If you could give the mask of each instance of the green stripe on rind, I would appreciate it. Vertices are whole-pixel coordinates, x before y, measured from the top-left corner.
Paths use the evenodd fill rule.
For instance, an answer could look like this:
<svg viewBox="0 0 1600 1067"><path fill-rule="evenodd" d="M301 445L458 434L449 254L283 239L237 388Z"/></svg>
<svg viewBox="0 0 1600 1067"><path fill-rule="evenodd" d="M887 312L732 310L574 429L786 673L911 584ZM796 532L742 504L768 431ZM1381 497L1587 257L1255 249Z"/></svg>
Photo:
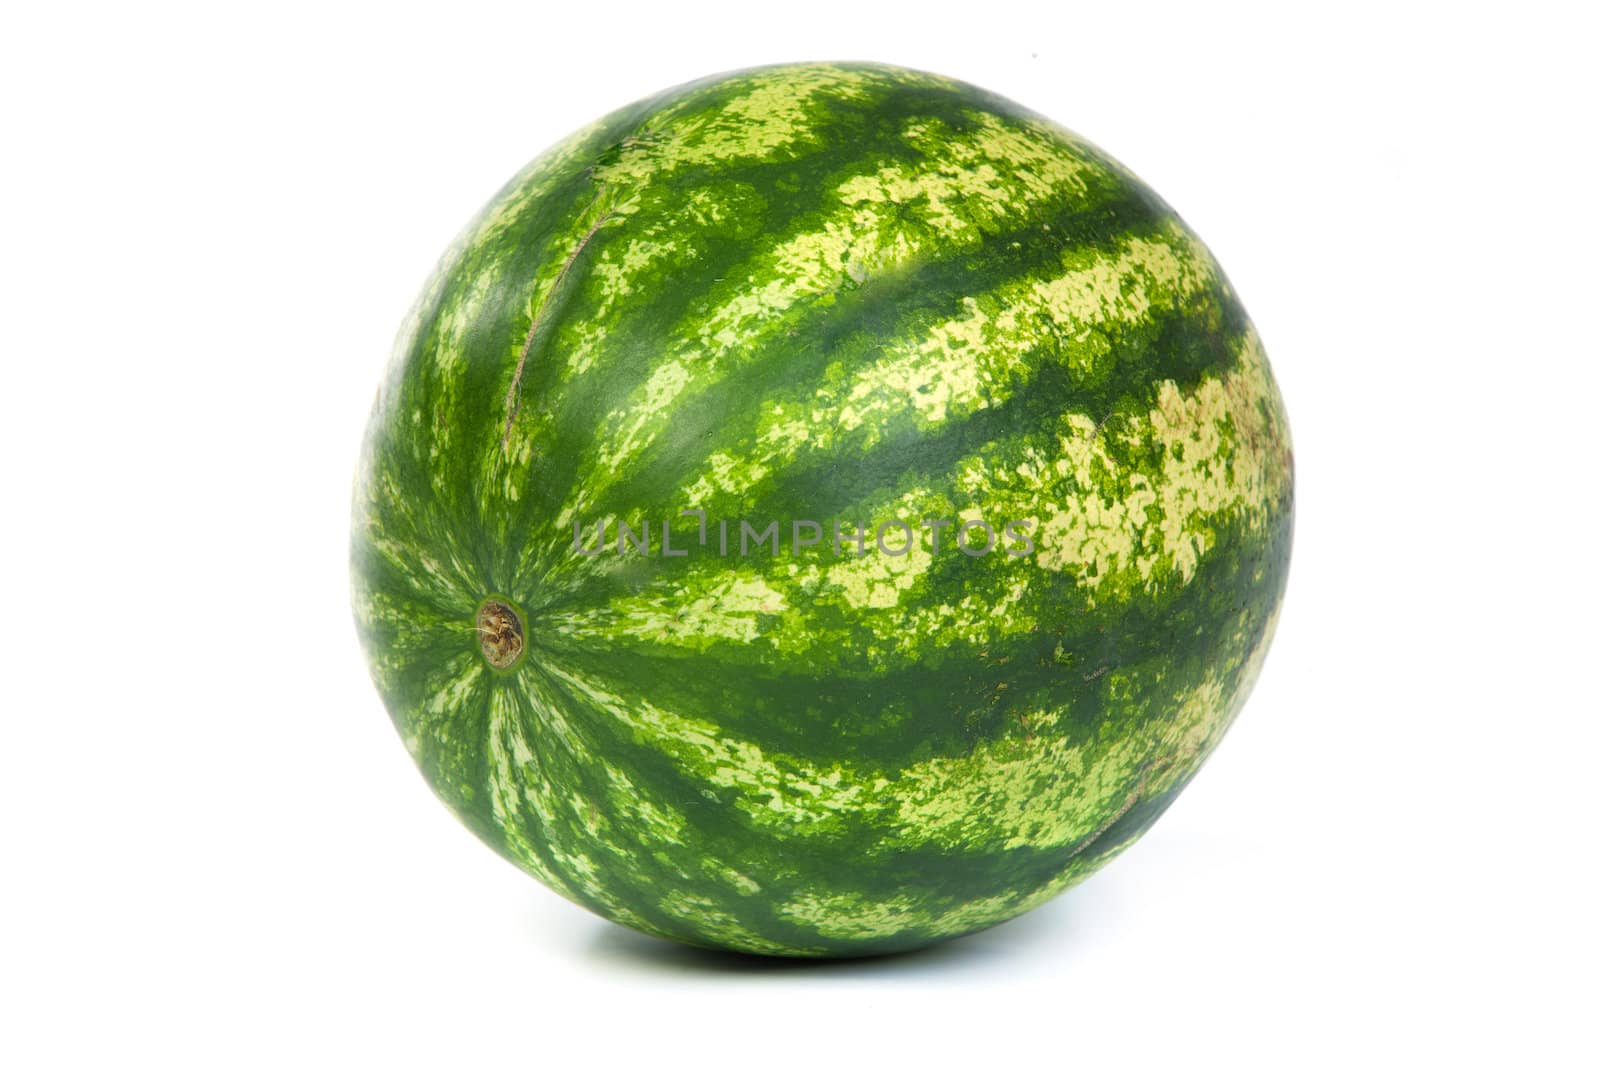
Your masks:
<svg viewBox="0 0 1600 1067"><path fill-rule="evenodd" d="M1258 340L1210 254L1157 197L1093 147L1007 102L942 78L879 67L810 64L709 79L625 109L564 141L517 176L453 246L405 327L370 425L356 490L352 562L355 612L378 686L408 747L437 792L479 836L552 887L604 915L664 937L761 953L840 956L905 949L1007 919L1088 875L1137 838L1181 790L1230 724L1261 665L1287 571L1293 493L1288 424ZM571 552L571 521L667 519L688 506L726 517L859 523L936 518L1034 519L1033 554L869 556L584 558ZM516 602L529 618L525 662L491 672L478 652L474 614L490 595Z"/></svg>

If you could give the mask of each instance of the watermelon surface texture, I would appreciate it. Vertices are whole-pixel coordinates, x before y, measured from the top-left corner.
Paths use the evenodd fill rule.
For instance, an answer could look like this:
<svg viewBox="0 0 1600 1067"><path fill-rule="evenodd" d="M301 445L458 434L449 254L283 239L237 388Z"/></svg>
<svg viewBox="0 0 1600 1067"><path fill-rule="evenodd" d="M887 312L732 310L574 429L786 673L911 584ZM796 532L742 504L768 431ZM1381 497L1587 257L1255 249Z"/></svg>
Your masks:
<svg viewBox="0 0 1600 1067"><path fill-rule="evenodd" d="M1004 99L944 77L869 64L810 64L743 71L679 87L611 114L540 155L497 195L448 251L405 326L373 412L357 476L352 543L353 608L377 687L405 744L438 796L485 842L559 893L621 924L677 941L762 954L837 957L900 951L991 926L1046 901L1124 851L1166 809L1218 743L1253 685L1276 620L1291 550L1292 458L1283 405L1255 331L1217 263L1173 211L1126 169L1074 134Z"/></svg>

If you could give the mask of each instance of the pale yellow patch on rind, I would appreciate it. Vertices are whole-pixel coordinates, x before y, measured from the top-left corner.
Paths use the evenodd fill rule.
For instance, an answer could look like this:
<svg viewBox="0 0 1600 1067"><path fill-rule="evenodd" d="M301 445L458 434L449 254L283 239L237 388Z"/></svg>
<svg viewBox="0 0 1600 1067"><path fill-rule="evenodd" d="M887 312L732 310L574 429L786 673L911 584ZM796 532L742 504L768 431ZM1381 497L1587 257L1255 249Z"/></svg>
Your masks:
<svg viewBox="0 0 1600 1067"><path fill-rule="evenodd" d="M825 386L813 398L789 397L766 401L757 438L739 460L720 452L709 460L720 468L701 475L690 490L691 506L704 506L717 492L734 497L758 483L767 471L807 452L835 450L843 437L862 431L861 448L877 442L879 427L908 412L924 428L998 404L1031 379L1041 364L1059 357L1084 375L1093 372L1095 360L1112 355L1108 347L1073 342L1109 324L1130 324L1146 320L1153 306L1191 297L1219 281L1209 256L1175 223L1154 236L1122 239L1114 250L1075 264L1058 277L1011 284L963 301L963 312L931 327L923 335L898 342L835 389Z"/></svg>
<svg viewBox="0 0 1600 1067"><path fill-rule="evenodd" d="M1145 415L1117 418L1105 427L1075 416L1060 455L1010 479L1009 500L1025 494L1041 501L1042 517L1035 563L1043 569L1069 572L1080 585L1092 590L1117 574L1136 574L1138 583L1149 589L1188 582L1211 545L1215 520L1235 516L1253 531L1275 514L1291 477L1288 439L1279 401L1254 330L1245 336L1237 365L1224 376L1207 378L1187 393L1169 381L1160 388L1157 407ZM1159 471L1119 471L1111 438L1138 451L1156 447L1161 457Z"/></svg>

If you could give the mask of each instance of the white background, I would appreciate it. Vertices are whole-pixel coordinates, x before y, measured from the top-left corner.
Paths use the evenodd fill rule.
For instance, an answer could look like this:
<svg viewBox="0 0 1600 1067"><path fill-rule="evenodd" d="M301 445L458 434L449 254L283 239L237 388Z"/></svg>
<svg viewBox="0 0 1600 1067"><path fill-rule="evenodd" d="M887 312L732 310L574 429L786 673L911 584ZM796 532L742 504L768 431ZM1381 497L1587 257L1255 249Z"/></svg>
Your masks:
<svg viewBox="0 0 1600 1067"><path fill-rule="evenodd" d="M1582 5L876 4L542 5L34 5L0 24L4 548L0 1060L33 1063L911 1062L1596 1062L1597 533L1595 435L1600 428L1595 37ZM808 58L867 58L933 69L995 89L1078 130L1130 165L1180 210L1223 262L1264 335L1292 415L1299 472L1296 557L1278 639L1254 699L1204 774L1142 843L1079 889L1011 925L919 955L867 964L789 967L691 954L609 926L539 887L460 830L416 775L366 677L346 605L347 498L359 437L394 332L435 258L466 219L523 163L566 132L633 98L719 69Z"/></svg>

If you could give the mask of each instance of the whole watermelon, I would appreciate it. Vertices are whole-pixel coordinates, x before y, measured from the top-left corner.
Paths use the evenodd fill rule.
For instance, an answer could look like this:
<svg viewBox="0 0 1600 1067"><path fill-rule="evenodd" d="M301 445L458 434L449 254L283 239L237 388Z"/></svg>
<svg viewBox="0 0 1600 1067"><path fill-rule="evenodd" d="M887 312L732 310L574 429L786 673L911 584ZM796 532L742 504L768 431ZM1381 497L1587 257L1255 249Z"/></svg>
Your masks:
<svg viewBox="0 0 1600 1067"><path fill-rule="evenodd" d="M1290 553L1292 472L1286 415L1255 331L1215 261L1171 209L1120 165L1075 135L1004 99L944 77L870 64L811 64L758 69L691 83L616 112L549 149L509 183L447 253L405 327L372 415L355 492L352 562L355 613L377 686L405 743L438 796L484 841L555 890L605 917L664 938L761 954L839 956L904 950L993 925L1047 900L1108 862L1152 825L1218 743L1253 684L1274 626Z"/></svg>

